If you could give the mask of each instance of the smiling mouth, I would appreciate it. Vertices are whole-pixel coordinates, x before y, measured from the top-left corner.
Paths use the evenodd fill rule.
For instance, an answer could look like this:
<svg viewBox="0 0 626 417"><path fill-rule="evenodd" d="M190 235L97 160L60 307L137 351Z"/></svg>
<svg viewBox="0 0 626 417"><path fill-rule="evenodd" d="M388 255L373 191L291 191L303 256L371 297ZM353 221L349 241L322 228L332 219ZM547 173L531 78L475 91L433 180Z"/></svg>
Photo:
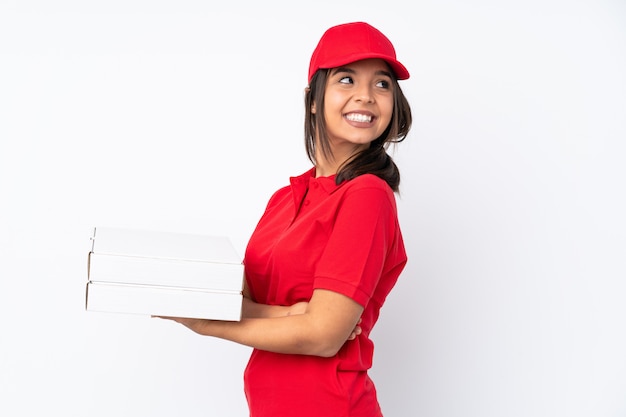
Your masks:
<svg viewBox="0 0 626 417"><path fill-rule="evenodd" d="M371 122L373 118L372 116L355 113L350 113L345 116L346 119L350 121L357 122L365 123L369 123Z"/></svg>

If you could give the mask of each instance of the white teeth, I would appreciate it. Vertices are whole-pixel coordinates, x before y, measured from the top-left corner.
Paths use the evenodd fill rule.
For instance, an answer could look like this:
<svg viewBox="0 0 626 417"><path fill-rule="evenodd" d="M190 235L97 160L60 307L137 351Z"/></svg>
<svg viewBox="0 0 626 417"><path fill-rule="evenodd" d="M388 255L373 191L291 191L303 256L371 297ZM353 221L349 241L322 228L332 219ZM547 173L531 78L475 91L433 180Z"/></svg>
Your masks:
<svg viewBox="0 0 626 417"><path fill-rule="evenodd" d="M346 115L346 118L351 121L360 122L367 122L367 123L371 122L372 117L370 116L364 115L362 114L353 113Z"/></svg>

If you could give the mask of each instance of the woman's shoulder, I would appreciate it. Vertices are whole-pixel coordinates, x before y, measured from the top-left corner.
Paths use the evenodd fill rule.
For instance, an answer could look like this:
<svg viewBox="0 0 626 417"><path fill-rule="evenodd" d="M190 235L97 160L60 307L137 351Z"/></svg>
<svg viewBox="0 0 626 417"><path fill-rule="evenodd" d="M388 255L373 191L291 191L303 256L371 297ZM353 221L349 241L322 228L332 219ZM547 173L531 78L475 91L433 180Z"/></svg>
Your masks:
<svg viewBox="0 0 626 417"><path fill-rule="evenodd" d="M395 194L386 181L375 175L370 173L360 175L348 181L344 185L344 189L343 193L346 198L356 198L357 200L368 201L370 205L375 201L386 201L385 205L389 205L395 208L396 204Z"/></svg>
<svg viewBox="0 0 626 417"><path fill-rule="evenodd" d="M271 194L269 199L268 202L270 205L278 200L280 200L284 198L292 192L290 186L282 186Z"/></svg>
<svg viewBox="0 0 626 417"><path fill-rule="evenodd" d="M348 181L347 181L346 185L350 190L368 189L378 190L383 192L388 195L393 196L393 191L386 181L379 177L373 174L366 173L358 176Z"/></svg>

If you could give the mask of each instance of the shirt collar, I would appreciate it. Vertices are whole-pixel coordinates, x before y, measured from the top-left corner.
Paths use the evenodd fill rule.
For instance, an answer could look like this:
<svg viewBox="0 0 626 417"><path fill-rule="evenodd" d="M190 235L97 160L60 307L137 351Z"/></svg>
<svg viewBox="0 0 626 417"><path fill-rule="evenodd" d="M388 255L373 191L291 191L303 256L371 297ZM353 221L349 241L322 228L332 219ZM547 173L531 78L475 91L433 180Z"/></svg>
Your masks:
<svg viewBox="0 0 626 417"><path fill-rule="evenodd" d="M299 176L290 177L290 181L294 203L294 207L296 208L296 213L308 190L310 184L313 182L320 184L321 189L325 191L329 195L342 186L345 181L338 185L335 184L336 175L331 175L331 176L315 178L316 169L314 167Z"/></svg>
<svg viewBox="0 0 626 417"><path fill-rule="evenodd" d="M294 177L290 177L290 182L295 194L298 195L303 195L308 189L309 184L315 181L330 195L344 183L337 185L335 182L336 174L328 176L315 178L316 168L314 167L302 174Z"/></svg>

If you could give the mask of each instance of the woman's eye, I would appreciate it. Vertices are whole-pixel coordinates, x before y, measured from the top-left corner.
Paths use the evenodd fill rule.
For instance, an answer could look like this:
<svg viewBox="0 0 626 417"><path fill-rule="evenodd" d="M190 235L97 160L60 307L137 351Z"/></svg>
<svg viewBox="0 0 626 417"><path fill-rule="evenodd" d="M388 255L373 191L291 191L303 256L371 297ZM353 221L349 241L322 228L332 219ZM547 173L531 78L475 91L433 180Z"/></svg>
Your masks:
<svg viewBox="0 0 626 417"><path fill-rule="evenodd" d="M348 76L340 78L339 83L346 84L352 83L352 78Z"/></svg>
<svg viewBox="0 0 626 417"><path fill-rule="evenodd" d="M377 88L378 87L388 89L390 85L390 83L388 81L382 80L376 83Z"/></svg>

